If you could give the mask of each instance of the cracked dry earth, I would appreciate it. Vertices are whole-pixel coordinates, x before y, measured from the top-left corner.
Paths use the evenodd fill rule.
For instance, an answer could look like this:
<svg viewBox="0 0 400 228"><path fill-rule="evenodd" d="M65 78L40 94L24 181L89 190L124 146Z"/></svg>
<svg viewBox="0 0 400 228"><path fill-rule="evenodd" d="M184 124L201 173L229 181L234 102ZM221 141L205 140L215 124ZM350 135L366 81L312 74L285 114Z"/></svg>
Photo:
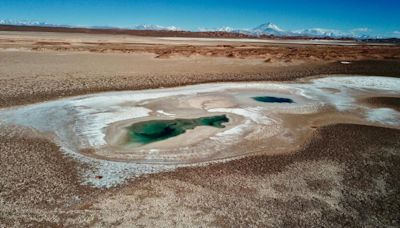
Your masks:
<svg viewBox="0 0 400 228"><path fill-rule="evenodd" d="M314 135L303 148L288 155L266 156L258 156L202 167L179 169L173 172L148 175L129 182L125 185L107 190L102 190L81 186L77 180L76 172L70 168L76 165L73 161L62 156L55 145L44 139L35 138L35 134L27 135L2 133L0 145L2 165L0 204L0 224L4 226L56 226L63 225L86 226L129 226L133 224L147 226L302 226L400 226L398 213L400 205L400 187L398 183L400 155L400 132L394 129L348 124L339 124L324 127L315 131Z"/></svg>

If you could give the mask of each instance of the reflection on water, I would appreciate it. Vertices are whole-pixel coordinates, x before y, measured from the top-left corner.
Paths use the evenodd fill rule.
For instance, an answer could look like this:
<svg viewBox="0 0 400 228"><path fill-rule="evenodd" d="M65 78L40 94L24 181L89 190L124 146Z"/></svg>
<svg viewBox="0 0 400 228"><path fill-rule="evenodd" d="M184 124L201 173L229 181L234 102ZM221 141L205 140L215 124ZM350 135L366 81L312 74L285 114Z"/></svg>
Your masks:
<svg viewBox="0 0 400 228"><path fill-rule="evenodd" d="M134 124L128 127L129 141L131 143L146 144L154 142L159 141L179 135L185 133L189 129L193 129L198 126L210 126L218 128L224 128L225 126L221 124L228 122L230 120L224 115L216 115L218 116L203 117L192 119L185 119L163 120L155 120L140 122Z"/></svg>

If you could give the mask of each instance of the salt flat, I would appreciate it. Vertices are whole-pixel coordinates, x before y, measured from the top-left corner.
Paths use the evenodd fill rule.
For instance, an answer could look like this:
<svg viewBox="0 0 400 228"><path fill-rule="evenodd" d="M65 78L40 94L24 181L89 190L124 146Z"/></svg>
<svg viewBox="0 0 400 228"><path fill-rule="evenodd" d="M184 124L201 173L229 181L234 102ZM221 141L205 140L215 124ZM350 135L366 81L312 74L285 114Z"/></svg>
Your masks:
<svg viewBox="0 0 400 228"><path fill-rule="evenodd" d="M264 40L194 39L165 40L158 37L68 33L0 32L0 120L1 124L0 139L0 226L107 226L136 224L145 226L204 225L253 226L268 224L275 226L316 226L396 226L399 189L399 92L398 78L400 74L399 47L372 44L358 45L338 45L318 41L318 45L310 44ZM225 114L230 119L224 128L201 126L175 137L140 146L125 144L126 126L145 121L212 116ZM253 96L271 96L292 99L294 104L261 103L253 100Z"/></svg>
<svg viewBox="0 0 400 228"><path fill-rule="evenodd" d="M345 116L338 119L341 123L347 118L349 122L391 127L396 128L400 127L400 113L390 108L373 108L359 102L360 97L398 96L399 79L383 77L351 77L350 76L324 77L301 83L273 83L269 82L249 83L226 83L206 84L173 88L93 94L0 110L0 114L3 124L14 124L35 129L40 132L51 135L55 141L67 155L80 159L85 163L96 163L97 168L104 171L83 174L84 182L102 186L111 186L131 176L137 176L141 174L169 170L177 167L225 160L246 155L260 153L273 154L286 153L289 149L303 143L304 135L308 135L314 118L324 117L308 117L309 123L297 123L291 126L286 125L286 119L298 115L324 115L326 108L335 108L337 113ZM158 142L138 147L126 147L118 145L119 138L126 134L126 127L138 121L208 116L212 114L227 114L231 121L223 129L206 128L201 131L194 129L182 135ZM272 95L293 99L294 103L286 104L273 104L258 102L250 98L255 95ZM329 122L335 121L335 116L330 116ZM104 176L101 180L94 178L98 175ZM91 151L89 155L81 151Z"/></svg>

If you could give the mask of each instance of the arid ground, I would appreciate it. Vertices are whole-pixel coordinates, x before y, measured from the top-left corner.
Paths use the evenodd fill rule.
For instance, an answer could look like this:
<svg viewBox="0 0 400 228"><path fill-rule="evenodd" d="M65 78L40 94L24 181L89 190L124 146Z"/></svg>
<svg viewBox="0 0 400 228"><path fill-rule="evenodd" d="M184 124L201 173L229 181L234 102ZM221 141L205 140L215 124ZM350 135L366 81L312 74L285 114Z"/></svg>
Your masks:
<svg viewBox="0 0 400 228"><path fill-rule="evenodd" d="M299 147L291 148L281 154L259 154L203 166L186 167L164 172L138 176L111 188L101 188L83 183L81 170L88 168L74 158L66 155L47 133L15 125L1 126L0 133L0 226L31 226L100 226L201 227L208 226L225 227L248 226L277 227L328 227L349 226L400 227L400 130L396 127L386 127L370 124L366 125L349 121L326 121L315 125ZM177 38L100 34L27 32L0 31L0 108L9 110L29 104L97 92L148 89L212 82L285 81L304 80L332 74L400 77L400 46L388 44L369 44L352 41L336 41L229 39ZM360 99L359 103L374 108L383 108L398 111L400 107L399 93L392 96L368 97ZM308 118L286 118L298 124Z"/></svg>

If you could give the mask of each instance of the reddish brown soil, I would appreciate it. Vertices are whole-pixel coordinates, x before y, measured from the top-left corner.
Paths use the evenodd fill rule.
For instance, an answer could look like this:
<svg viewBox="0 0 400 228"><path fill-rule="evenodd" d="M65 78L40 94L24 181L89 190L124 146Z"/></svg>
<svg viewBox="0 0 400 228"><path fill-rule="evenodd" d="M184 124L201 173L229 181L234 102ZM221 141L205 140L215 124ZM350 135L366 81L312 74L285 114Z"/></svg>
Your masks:
<svg viewBox="0 0 400 228"><path fill-rule="evenodd" d="M364 99L364 103L365 101L366 103L376 107L385 107L394 109L398 111L400 111L400 97L372 97L370 98Z"/></svg>

